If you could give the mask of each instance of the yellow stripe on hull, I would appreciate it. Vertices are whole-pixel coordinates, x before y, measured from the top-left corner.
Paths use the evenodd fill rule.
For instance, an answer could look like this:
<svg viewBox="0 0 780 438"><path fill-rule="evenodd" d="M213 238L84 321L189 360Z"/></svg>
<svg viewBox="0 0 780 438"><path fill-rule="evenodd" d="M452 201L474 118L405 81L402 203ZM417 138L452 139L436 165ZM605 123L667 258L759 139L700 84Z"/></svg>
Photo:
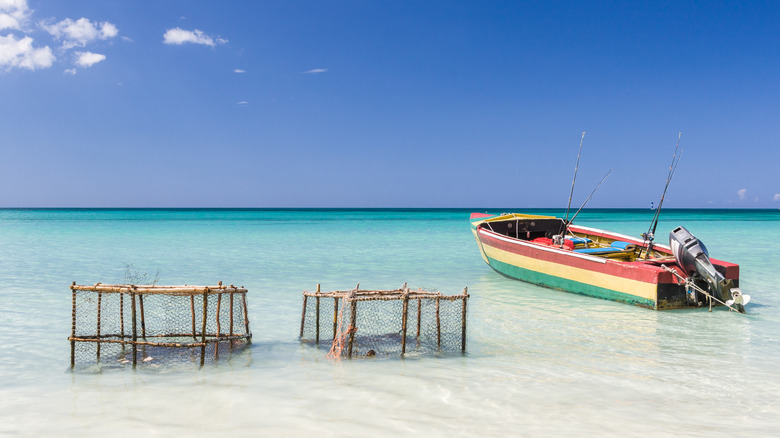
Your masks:
<svg viewBox="0 0 780 438"><path fill-rule="evenodd" d="M658 285L635 280L617 277L609 274L601 273L585 269L572 267L557 263L524 256L505 251L494 247L484 245L480 243L480 249L484 260L489 264L489 258L494 259L509 265L520 267L525 269L560 278L601 288L607 289L653 301L657 300Z"/></svg>

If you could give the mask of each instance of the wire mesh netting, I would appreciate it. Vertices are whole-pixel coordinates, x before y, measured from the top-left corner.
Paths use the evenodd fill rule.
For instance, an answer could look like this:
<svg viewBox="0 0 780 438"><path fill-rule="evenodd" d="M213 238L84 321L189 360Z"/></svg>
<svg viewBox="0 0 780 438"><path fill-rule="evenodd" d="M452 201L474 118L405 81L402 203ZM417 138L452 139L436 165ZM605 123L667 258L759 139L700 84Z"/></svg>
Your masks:
<svg viewBox="0 0 780 438"><path fill-rule="evenodd" d="M398 290L378 291L360 290L324 292L304 292L300 337L302 342L330 349L329 357L384 357L433 354L438 355L465 352L466 307L469 296L465 288L461 295L445 296L438 292L414 291L404 287Z"/></svg>
<svg viewBox="0 0 780 438"><path fill-rule="evenodd" d="M246 305L246 289L220 285L211 287L193 286L151 286L119 285L71 286L72 294L71 366L78 368L140 366L155 368L163 367L200 366L229 358L247 347L251 341Z"/></svg>

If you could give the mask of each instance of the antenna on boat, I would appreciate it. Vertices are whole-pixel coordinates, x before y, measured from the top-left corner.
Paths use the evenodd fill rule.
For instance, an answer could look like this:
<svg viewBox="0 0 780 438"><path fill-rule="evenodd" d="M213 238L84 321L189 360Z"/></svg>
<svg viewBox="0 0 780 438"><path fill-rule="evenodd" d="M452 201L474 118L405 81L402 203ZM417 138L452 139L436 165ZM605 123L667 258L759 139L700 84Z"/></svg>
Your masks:
<svg viewBox="0 0 780 438"><path fill-rule="evenodd" d="M561 236L565 237L567 231L568 225L568 217L573 195L573 191L575 186L576 178L578 171L578 166L580 159L583 141L586 133L583 130L582 134L577 159L575 166L574 174L571 189L564 220L564 227L562 231Z"/></svg>
<svg viewBox="0 0 780 438"><path fill-rule="evenodd" d="M601 180L599 183L590 194L577 211L573 216L570 222L572 222L587 203L592 197L604 181L609 175L612 171L614 169L610 169ZM564 237L565 239L565 234Z"/></svg>
<svg viewBox="0 0 780 438"><path fill-rule="evenodd" d="M654 235L656 231L663 203L671 180L675 172L684 151L685 150L680 151L680 156L677 158L677 153L679 149L681 134L679 131L677 143L669 171L664 190L647 233L642 234L645 243L647 243L647 248L645 258L647 261L653 245Z"/></svg>

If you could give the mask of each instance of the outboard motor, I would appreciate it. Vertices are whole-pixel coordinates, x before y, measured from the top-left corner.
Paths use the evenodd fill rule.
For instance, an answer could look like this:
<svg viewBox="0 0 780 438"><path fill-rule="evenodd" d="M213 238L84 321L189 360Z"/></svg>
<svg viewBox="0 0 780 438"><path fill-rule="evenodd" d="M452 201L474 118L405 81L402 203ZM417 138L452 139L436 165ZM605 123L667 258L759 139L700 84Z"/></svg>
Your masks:
<svg viewBox="0 0 780 438"><path fill-rule="evenodd" d="M678 264L685 272L689 276L697 275L708 283L710 292L713 296L724 302L732 298L731 293L731 281L724 278L715 268L710 261L707 250L704 244L683 227L679 226L670 233L670 246Z"/></svg>

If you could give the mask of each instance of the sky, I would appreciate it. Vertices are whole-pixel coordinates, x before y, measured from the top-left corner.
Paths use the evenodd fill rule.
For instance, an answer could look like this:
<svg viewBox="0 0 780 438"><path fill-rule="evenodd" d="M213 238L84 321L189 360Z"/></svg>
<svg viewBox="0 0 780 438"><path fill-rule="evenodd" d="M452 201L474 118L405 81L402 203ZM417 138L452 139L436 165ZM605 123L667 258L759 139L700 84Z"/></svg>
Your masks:
<svg viewBox="0 0 780 438"><path fill-rule="evenodd" d="M683 153L663 205L676 208L780 208L780 24L780 2L458 1L227 1L0 0L0 207L146 207L285 208L289 207L400 208L554 208L567 206L581 135L585 132L572 205L579 207L609 169L613 169L586 207L647 208L661 198L678 138Z"/></svg>

